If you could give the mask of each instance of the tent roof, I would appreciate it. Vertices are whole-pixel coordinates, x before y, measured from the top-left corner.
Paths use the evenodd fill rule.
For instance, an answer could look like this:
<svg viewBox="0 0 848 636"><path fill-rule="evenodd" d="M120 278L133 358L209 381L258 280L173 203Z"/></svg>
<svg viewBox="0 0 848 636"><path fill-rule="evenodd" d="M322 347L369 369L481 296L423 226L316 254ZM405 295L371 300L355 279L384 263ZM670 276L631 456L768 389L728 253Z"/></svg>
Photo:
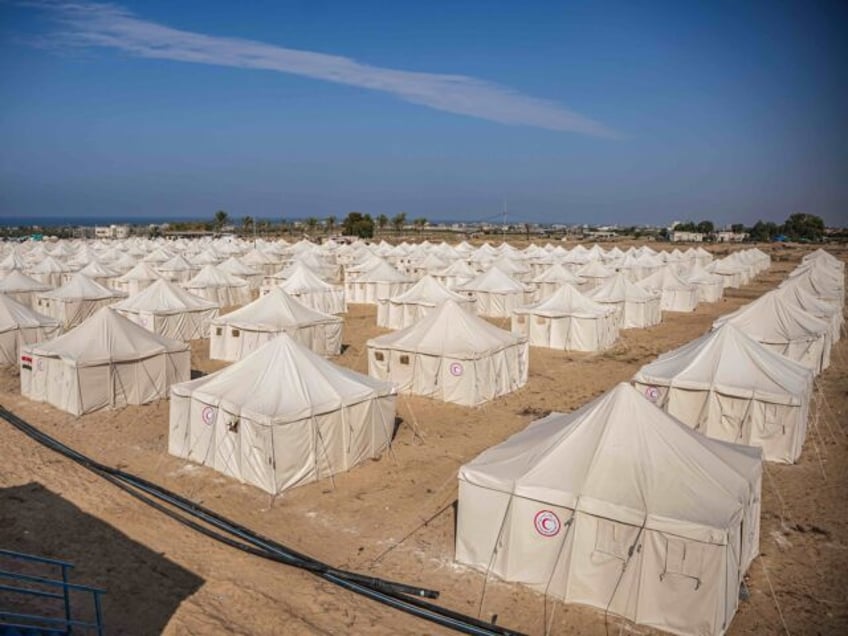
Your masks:
<svg viewBox="0 0 848 636"><path fill-rule="evenodd" d="M524 292L529 289L527 286L511 277L496 266L495 265L472 280L464 284L458 286L454 289L466 291L477 291L495 293L515 293Z"/></svg>
<svg viewBox="0 0 848 636"><path fill-rule="evenodd" d="M725 544L727 532L739 519L761 471L761 449L712 440L693 431L649 402L629 384L623 383L571 414L553 413L488 450L460 468L459 478L477 485L635 525L700 540Z"/></svg>
<svg viewBox="0 0 848 636"><path fill-rule="evenodd" d="M58 288L44 292L42 295L48 298L66 300L98 300L112 298L121 298L126 297L126 293L116 290L110 289L80 273L74 273L67 283Z"/></svg>
<svg viewBox="0 0 848 636"><path fill-rule="evenodd" d="M381 260L376 266L363 272L354 278L353 281L358 283L365 282L410 282L412 280L385 261Z"/></svg>
<svg viewBox="0 0 848 636"><path fill-rule="evenodd" d="M216 266L211 264L207 264L192 278L182 285L187 289L196 288L237 287L243 287L248 285L248 281L222 270Z"/></svg>
<svg viewBox="0 0 848 636"><path fill-rule="evenodd" d="M162 353L184 351L190 349L188 344L153 333L131 321L108 307L103 307L75 328L53 340L26 346L26 350L41 356L60 358L79 367L138 360Z"/></svg>
<svg viewBox="0 0 848 636"><path fill-rule="evenodd" d="M218 317L211 322L216 325L228 325L248 330L278 330L288 327L309 325L333 322L342 322L341 318L319 312L307 307L290 296L278 287L274 287L269 293L234 311Z"/></svg>
<svg viewBox="0 0 848 636"><path fill-rule="evenodd" d="M490 323L464 309L453 300L448 300L410 327L372 339L367 342L368 347L421 353L430 355L451 357L461 359L479 359L510 346L525 342L526 339L496 327Z"/></svg>
<svg viewBox="0 0 848 636"><path fill-rule="evenodd" d="M51 327L57 327L60 325L59 321L35 311L0 292L0 333L19 328L34 328L42 326Z"/></svg>
<svg viewBox="0 0 848 636"><path fill-rule="evenodd" d="M396 304L419 304L435 306L449 299L451 299L459 303L465 303L474 302L472 299L457 293L450 290L430 275L423 277L415 284L406 291L389 299L389 302Z"/></svg>
<svg viewBox="0 0 848 636"><path fill-rule="evenodd" d="M588 298L570 285L564 285L556 290L550 297L536 304L516 308L513 313L520 314L528 314L553 317L571 316L581 318L596 318L613 314L616 310L611 307L599 304Z"/></svg>
<svg viewBox="0 0 848 636"><path fill-rule="evenodd" d="M746 399L755 398L774 403L795 405L802 404L802 397L811 390L814 375L811 369L793 361L765 347L736 328L729 322L720 328L663 355L640 369L633 379L641 383L705 391L712 388L722 394Z"/></svg>
<svg viewBox="0 0 848 636"><path fill-rule="evenodd" d="M288 278L279 284L279 287L290 294L315 291L328 291L337 289L336 287L323 280L301 263L297 263L292 270Z"/></svg>
<svg viewBox="0 0 848 636"><path fill-rule="evenodd" d="M618 273L598 287L588 292L587 296L596 302L600 302L615 303L627 301L632 302L646 302L659 298L657 293L643 288L631 282L625 275Z"/></svg>
<svg viewBox="0 0 848 636"><path fill-rule="evenodd" d="M582 283L583 279L576 275L559 263L554 263L543 272L531 280L535 283L565 283L574 285Z"/></svg>
<svg viewBox="0 0 848 636"><path fill-rule="evenodd" d="M162 279L158 279L154 283L138 293L114 305L115 309L133 312L140 311L150 312L156 314L172 314L196 311L201 311L218 308L218 304L190 293L172 282Z"/></svg>
<svg viewBox="0 0 848 636"><path fill-rule="evenodd" d="M779 344L800 340L814 340L829 330L829 324L808 313L773 290L730 314L720 317L713 324L714 329L728 322L759 342Z"/></svg>
<svg viewBox="0 0 848 636"><path fill-rule="evenodd" d="M51 286L36 280L18 270L12 270L9 274L0 281L0 292L14 293L12 292L43 291L51 290Z"/></svg>
<svg viewBox="0 0 848 636"><path fill-rule="evenodd" d="M286 334L281 334L241 360L213 374L187 382L173 385L173 395L189 396L237 415L241 415L263 424L279 424L297 421L332 411L373 398L393 394L395 390L393 385L333 364L293 340Z"/></svg>

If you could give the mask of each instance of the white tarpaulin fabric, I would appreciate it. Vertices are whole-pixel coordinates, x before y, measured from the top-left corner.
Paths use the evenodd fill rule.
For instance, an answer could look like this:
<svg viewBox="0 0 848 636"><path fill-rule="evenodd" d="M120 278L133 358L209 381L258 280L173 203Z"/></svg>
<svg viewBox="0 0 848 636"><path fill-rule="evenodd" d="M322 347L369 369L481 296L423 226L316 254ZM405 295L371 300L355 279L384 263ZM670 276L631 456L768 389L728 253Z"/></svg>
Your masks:
<svg viewBox="0 0 848 636"><path fill-rule="evenodd" d="M30 399L47 402L60 409L79 415L100 409L142 404L166 397L171 384L187 380L190 376L190 350L187 344L152 333L105 306L76 328L53 340L25 346L21 349L21 394Z"/></svg>
<svg viewBox="0 0 848 636"><path fill-rule="evenodd" d="M414 281L410 278L403 274L386 262L381 260L373 268L347 279L344 284L346 299L348 303L376 304L379 298L390 298L406 291L413 285Z"/></svg>
<svg viewBox="0 0 848 636"><path fill-rule="evenodd" d="M650 291L661 293L661 310L666 311L687 312L694 311L698 303L699 296L698 287L683 280L674 272L670 266L667 266L636 282L636 285Z"/></svg>
<svg viewBox="0 0 848 636"><path fill-rule="evenodd" d="M158 280L134 296L113 305L114 310L154 333L170 338L186 341L208 337L210 321L218 315L219 308L216 303L192 294L172 282L162 279Z"/></svg>
<svg viewBox="0 0 848 636"><path fill-rule="evenodd" d="M527 337L531 346L537 346L557 349L592 352L604 350L611 346L618 338L618 332L616 312L614 308L594 302L569 285L561 287L545 300L539 303L515 309L511 320L512 332Z"/></svg>
<svg viewBox="0 0 848 636"><path fill-rule="evenodd" d="M17 270L13 270L6 275L0 282L0 292L29 307L34 308L36 299L35 295L40 292L48 291L52 286L36 280Z"/></svg>
<svg viewBox="0 0 848 636"><path fill-rule="evenodd" d="M61 334L61 326L57 320L48 316L41 314L18 302L5 294L0 294L0 365L17 365L19 353L22 346L51 339Z"/></svg>
<svg viewBox="0 0 848 636"><path fill-rule="evenodd" d="M652 326L661 322L661 297L660 293L643 289L630 281L625 274L619 273L599 287L593 288L586 296L597 303L616 308L619 329L642 328Z"/></svg>
<svg viewBox="0 0 848 636"><path fill-rule="evenodd" d="M428 314L437 306L450 299L472 313L476 310L474 299L449 290L431 276L426 275L405 292L391 298L382 298L377 300L377 326L393 329L400 329L410 326Z"/></svg>
<svg viewBox="0 0 848 636"><path fill-rule="evenodd" d="M216 303L221 307L240 306L250 302L251 298L249 285L247 281L222 270L210 264L205 266L190 280L182 284L185 289L196 295Z"/></svg>
<svg viewBox="0 0 848 636"><path fill-rule="evenodd" d="M527 339L502 330L463 309L452 300L448 300L411 327L367 341L369 375L396 383L400 390L468 406L476 406L517 389L527 382L529 353Z"/></svg>
<svg viewBox="0 0 848 636"><path fill-rule="evenodd" d="M293 269L289 277L278 285L281 289L304 305L325 314L338 314L347 312L345 291L343 287L333 285L320 279L317 275L308 269L305 265L298 263ZM268 293L271 287L261 289L262 294Z"/></svg>
<svg viewBox="0 0 848 636"><path fill-rule="evenodd" d="M214 319L211 324L210 335L210 358L231 361L242 359L282 333L286 333L299 343L322 356L337 355L341 352L343 320L336 316L318 312L303 305L279 288L274 288L267 294L239 309Z"/></svg>
<svg viewBox="0 0 848 636"><path fill-rule="evenodd" d="M33 308L37 311L56 319L61 323L64 329L69 329L82 323L100 309L114 303L122 298L126 298L126 293L108 288L90 279L83 274L77 273L64 285L56 289L36 294Z"/></svg>
<svg viewBox="0 0 848 636"><path fill-rule="evenodd" d="M640 370L633 378L634 386L654 403L689 426L711 438L762 447L765 460L792 463L799 458L805 438L814 377L813 370L764 347L728 323L718 329L663 355Z"/></svg>
<svg viewBox="0 0 848 636"><path fill-rule="evenodd" d="M531 287L514 279L497 267L492 267L467 283L455 287L454 291L464 294L477 300L477 313L482 316L495 317L509 317L515 308L533 302L535 298L535 292Z"/></svg>
<svg viewBox="0 0 848 636"><path fill-rule="evenodd" d="M719 635L725 632L736 610L742 577L758 552L761 475L761 450L712 440L694 432L646 400L629 384L621 384L572 414L554 413L479 455L460 469L456 548L456 560L509 581L517 581L561 600L598 607L644 625L684 635Z"/></svg>
<svg viewBox="0 0 848 636"><path fill-rule="evenodd" d="M389 446L394 429L395 395L394 386L333 364L282 334L247 357L216 373L172 387L168 447L169 453L213 468L242 482L253 485L273 494L340 473L366 459L378 456Z"/></svg>

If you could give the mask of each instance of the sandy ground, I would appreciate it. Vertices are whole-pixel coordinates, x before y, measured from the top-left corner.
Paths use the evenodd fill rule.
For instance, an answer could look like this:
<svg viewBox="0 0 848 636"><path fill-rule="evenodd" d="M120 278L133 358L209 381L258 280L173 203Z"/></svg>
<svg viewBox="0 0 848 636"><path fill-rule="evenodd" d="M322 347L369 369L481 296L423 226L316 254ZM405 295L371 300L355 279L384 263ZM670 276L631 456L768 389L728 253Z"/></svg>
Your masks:
<svg viewBox="0 0 848 636"><path fill-rule="evenodd" d="M21 398L15 370L0 370L0 402L30 422L97 459L150 478L285 544L335 565L440 590L443 605L532 634L544 634L546 619L556 634L652 633L589 608L554 604L520 586L489 580L483 597L484 575L453 563L457 467L551 410L570 411L631 376L643 363L704 333L716 316L731 311L777 285L798 262L806 249L772 246L773 267L741 290L730 290L722 302L702 305L692 314L665 314L662 324L650 329L625 331L615 348L597 356L531 348L530 378L525 388L476 410L413 397L399 397L397 414L403 419L391 453L329 480L295 489L276 498L167 454L168 401L78 417ZM103 608L109 633L141 634L440 633L438 628L321 582L310 575L239 553L186 529L0 422L0 546L75 561L74 579L108 589ZM728 634L848 634L848 436L848 346L843 338L834 350L832 365L819 379L818 417L797 466L767 465L763 494L761 554L749 571L750 599L741 603ZM375 327L375 308L354 305L346 316L342 364L365 373L364 341L386 331ZM193 342L193 368L208 372L225 365L208 360L208 341ZM848 261L848 248L836 254Z"/></svg>

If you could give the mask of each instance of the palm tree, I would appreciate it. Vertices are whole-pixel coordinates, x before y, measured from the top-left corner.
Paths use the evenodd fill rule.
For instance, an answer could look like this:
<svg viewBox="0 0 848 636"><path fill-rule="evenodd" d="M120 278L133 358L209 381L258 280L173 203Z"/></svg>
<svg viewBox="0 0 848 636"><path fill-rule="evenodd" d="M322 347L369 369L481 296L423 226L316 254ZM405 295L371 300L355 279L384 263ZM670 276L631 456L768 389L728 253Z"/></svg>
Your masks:
<svg viewBox="0 0 848 636"><path fill-rule="evenodd" d="M420 234L425 226L427 225L427 219L423 217L420 217L415 219L413 223L416 227L419 233Z"/></svg>
<svg viewBox="0 0 848 636"><path fill-rule="evenodd" d="M396 232L399 233L401 232L406 222L406 212L400 212L392 218L392 224Z"/></svg>
<svg viewBox="0 0 848 636"><path fill-rule="evenodd" d="M386 214L382 213L377 217L377 224L380 231L382 233L389 222L389 219Z"/></svg>
<svg viewBox="0 0 848 636"><path fill-rule="evenodd" d="M337 223L337 216L331 215L326 218L325 223L326 228L328 235L333 233Z"/></svg>
<svg viewBox="0 0 848 636"><path fill-rule="evenodd" d="M310 236L314 234L316 229L319 224L319 220L315 217L308 217L305 222Z"/></svg>
<svg viewBox="0 0 848 636"><path fill-rule="evenodd" d="M214 214L214 219L215 227L219 233L223 227L223 226L227 224L229 220L229 216L227 212L223 210L219 210Z"/></svg>
<svg viewBox="0 0 848 636"><path fill-rule="evenodd" d="M244 234L249 233L252 228L254 224L254 219L250 216L243 217L241 222L242 226L242 230Z"/></svg>

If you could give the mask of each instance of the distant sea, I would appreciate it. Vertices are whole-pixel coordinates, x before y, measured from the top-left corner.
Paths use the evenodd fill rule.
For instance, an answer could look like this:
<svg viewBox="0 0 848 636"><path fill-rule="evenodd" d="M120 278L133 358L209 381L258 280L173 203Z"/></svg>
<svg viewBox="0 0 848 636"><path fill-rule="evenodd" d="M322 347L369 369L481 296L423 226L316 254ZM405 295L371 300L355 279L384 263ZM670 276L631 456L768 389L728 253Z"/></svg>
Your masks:
<svg viewBox="0 0 848 636"><path fill-rule="evenodd" d="M69 226L81 226L88 227L98 225L120 224L143 225L182 222L212 222L213 218L211 214L209 217L182 217L174 216L170 217L160 216L110 216L96 217L74 216L63 217L59 216L0 216L0 226L29 226L36 225L44 227ZM231 218L231 222L240 223L240 218ZM263 220L265 217L254 217L258 220ZM269 220L279 222L279 218Z"/></svg>

